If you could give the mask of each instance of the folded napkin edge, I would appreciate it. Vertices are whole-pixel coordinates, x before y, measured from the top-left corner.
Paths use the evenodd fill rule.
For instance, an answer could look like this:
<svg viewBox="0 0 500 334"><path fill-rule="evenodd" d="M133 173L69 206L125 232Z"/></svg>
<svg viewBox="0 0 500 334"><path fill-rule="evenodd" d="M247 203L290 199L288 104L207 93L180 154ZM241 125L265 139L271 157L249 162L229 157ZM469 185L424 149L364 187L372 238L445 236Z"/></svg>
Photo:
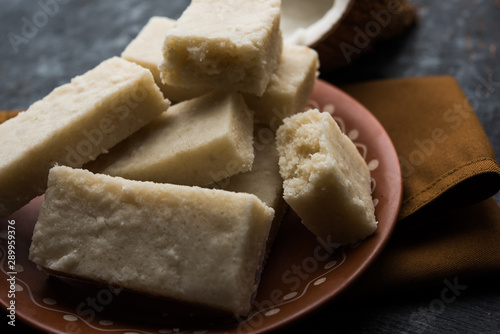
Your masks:
<svg viewBox="0 0 500 334"><path fill-rule="evenodd" d="M500 190L500 167L496 161L490 157L483 157L465 163L443 174L432 182L426 187L403 201L398 219L401 220L408 218L437 199L445 196L449 197L447 201L458 201L455 203L447 203L448 209L460 206L474 204L493 196ZM460 185L467 188L468 199L460 199L457 195L464 192L457 192L457 194L449 193L454 191Z"/></svg>

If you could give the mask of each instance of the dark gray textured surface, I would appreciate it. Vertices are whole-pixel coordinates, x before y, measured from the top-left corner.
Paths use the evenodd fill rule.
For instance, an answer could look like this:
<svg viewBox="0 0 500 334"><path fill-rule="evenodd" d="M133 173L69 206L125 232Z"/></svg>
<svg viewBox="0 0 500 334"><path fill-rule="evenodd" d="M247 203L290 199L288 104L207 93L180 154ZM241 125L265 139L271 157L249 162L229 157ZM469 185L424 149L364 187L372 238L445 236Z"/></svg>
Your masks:
<svg viewBox="0 0 500 334"><path fill-rule="evenodd" d="M92 68L106 58L119 54L152 15L160 15L178 18L188 1L134 0L106 1L60 1L61 5L53 9L53 15L41 15L40 1L1 0L0 8L0 109L12 109L25 108L51 91L55 87ZM389 45L383 45L373 54L357 63L356 67L322 76L335 84L375 79L449 74L455 77L473 105L498 156L500 151L500 0L412 0L419 7L420 23L410 33ZM470 283L462 295L443 309L435 310L435 301L444 287L378 299L344 302L340 300L298 323L295 328L303 332L322 333L500 333L500 290L497 281ZM26 22L37 23L36 29L28 30ZM13 39L10 33L25 37L22 41Z"/></svg>

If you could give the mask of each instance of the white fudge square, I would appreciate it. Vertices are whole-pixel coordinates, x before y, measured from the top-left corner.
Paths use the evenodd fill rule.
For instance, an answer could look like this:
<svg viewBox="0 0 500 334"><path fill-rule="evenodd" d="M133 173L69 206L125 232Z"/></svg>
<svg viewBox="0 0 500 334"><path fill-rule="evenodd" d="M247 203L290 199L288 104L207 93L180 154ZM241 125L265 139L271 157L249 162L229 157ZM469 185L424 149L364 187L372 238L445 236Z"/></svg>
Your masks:
<svg viewBox="0 0 500 334"><path fill-rule="evenodd" d="M167 33L163 49L164 61L160 67L162 81L173 86L193 87L200 86L223 90L234 90L251 93L259 96L263 94L269 82L271 74L277 69L282 50L283 42L280 27L280 0L193 0L172 28Z"/></svg>
<svg viewBox="0 0 500 334"><path fill-rule="evenodd" d="M313 88L319 73L319 59L316 51L306 46L291 45L285 44L283 50L279 67L272 75L269 84L264 93L261 97L250 94L243 95L248 105L255 113L255 118L257 121L268 125L276 131L278 127L282 124L283 119L298 113L304 111Z"/></svg>
<svg viewBox="0 0 500 334"><path fill-rule="evenodd" d="M117 57L114 57L103 62L93 69L82 75L75 78L69 83L55 89L46 97L30 106L28 110L0 125L0 217L5 217L45 191L49 169L57 164L79 167L103 153L158 116L169 107L170 102L165 100L149 71L138 65Z"/></svg>
<svg viewBox="0 0 500 334"><path fill-rule="evenodd" d="M355 243L364 239L374 232L377 227L371 193L371 181L369 169L353 143L340 129L329 113L313 109L285 119L277 134L277 145L280 156L280 172L284 180L284 198L301 219L304 225L323 241L337 243L342 245Z"/></svg>
<svg viewBox="0 0 500 334"><path fill-rule="evenodd" d="M204 94L208 92L210 88L196 87L189 88L166 85L161 82L159 66L163 59L163 55L162 51L166 33L173 27L176 21L166 17L155 16L151 18L138 34L134 40L132 40L122 53L121 57L125 59L136 63L150 70L153 75L156 83L160 88L166 98L175 103L190 99Z"/></svg>
<svg viewBox="0 0 500 334"><path fill-rule="evenodd" d="M203 186L251 169L254 160L253 141L253 112L249 110L241 96L237 93L212 92L203 96L174 105L168 111L104 155L86 167L92 171L137 180Z"/></svg>
<svg viewBox="0 0 500 334"><path fill-rule="evenodd" d="M121 178L95 174L84 170L65 167L54 167L50 172L49 185L33 235L29 258L50 273L116 285L140 292L210 307L230 312L237 316L244 316L249 313L254 295L258 286L266 240L274 211L253 195L194 187L127 180Z"/></svg>

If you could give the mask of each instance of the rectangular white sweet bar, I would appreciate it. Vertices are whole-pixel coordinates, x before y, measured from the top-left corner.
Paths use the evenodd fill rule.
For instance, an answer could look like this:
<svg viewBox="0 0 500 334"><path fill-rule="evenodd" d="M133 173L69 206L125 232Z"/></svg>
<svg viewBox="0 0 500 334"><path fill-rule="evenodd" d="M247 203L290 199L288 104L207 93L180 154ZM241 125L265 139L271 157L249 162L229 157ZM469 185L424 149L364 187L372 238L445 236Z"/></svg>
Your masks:
<svg viewBox="0 0 500 334"><path fill-rule="evenodd" d="M166 98L173 102L179 102L193 98L204 94L208 92L210 88L196 87L187 88L168 85L161 82L159 66L163 61L163 55L162 51L166 33L173 27L176 21L169 18L156 16L151 18L136 37L126 48L120 56L125 59L136 63L150 70L154 77L156 83L160 88Z"/></svg>
<svg viewBox="0 0 500 334"><path fill-rule="evenodd" d="M195 87L200 86L223 90L234 90L251 93L259 96L263 94L269 82L271 74L278 68L283 43L280 28L280 0L193 0L166 36L163 51L164 61L160 68L162 81L173 86Z"/></svg>
<svg viewBox="0 0 500 334"><path fill-rule="evenodd" d="M212 92L203 96L174 105L168 111L104 155L86 167L92 171L137 180L203 186L251 169L254 160L253 141L253 113L249 110L241 96L237 93Z"/></svg>
<svg viewBox="0 0 500 334"><path fill-rule="evenodd" d="M274 211L253 195L193 187L126 180L121 178L95 174L84 170L65 167L54 167L50 172L48 189L34 230L29 259L52 273L113 284L137 291L219 309L243 316L248 314L260 277L264 248Z"/></svg>
<svg viewBox="0 0 500 334"><path fill-rule="evenodd" d="M0 217L5 217L45 191L49 169L57 164L79 167L100 155L168 109L170 102L165 100L149 71L138 65L120 58L114 57L103 62L95 68L82 75L75 78L69 83L55 89L46 97L30 106L28 110L0 125Z"/></svg>
<svg viewBox="0 0 500 334"><path fill-rule="evenodd" d="M329 113L323 112L314 109L286 118L277 133L277 145L280 156L280 172L284 180L284 198L293 210L299 215L304 225L323 241L341 244L352 244L364 239L375 231L377 227L371 193L371 181L369 169L353 143L340 129Z"/></svg>
<svg viewBox="0 0 500 334"><path fill-rule="evenodd" d="M244 98L248 105L255 113L255 119L260 122L266 124L275 130L282 124L283 119L303 111L307 104L309 97L312 92L319 73L319 59L316 51L306 46L291 45L285 44L283 50L279 67L272 75L269 84L261 98L252 94L244 94Z"/></svg>

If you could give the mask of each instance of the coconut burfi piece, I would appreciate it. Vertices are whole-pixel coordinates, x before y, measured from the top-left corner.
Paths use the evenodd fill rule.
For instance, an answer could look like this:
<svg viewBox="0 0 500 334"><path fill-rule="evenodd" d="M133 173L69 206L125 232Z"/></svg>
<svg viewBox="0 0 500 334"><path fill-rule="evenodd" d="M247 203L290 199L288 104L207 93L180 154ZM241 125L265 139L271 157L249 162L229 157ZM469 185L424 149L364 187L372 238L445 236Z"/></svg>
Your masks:
<svg viewBox="0 0 500 334"><path fill-rule="evenodd" d="M0 125L0 217L5 217L45 191L49 169L57 164L79 167L106 151L158 116L168 108L170 103L166 101L156 85L150 72L142 67L117 57L102 62L95 68L82 75L75 78L69 83L55 89L46 97L30 106L28 110Z"/></svg>
<svg viewBox="0 0 500 334"><path fill-rule="evenodd" d="M279 162L278 152L276 148L275 135L270 128L263 124L254 124L254 154L255 156L251 170L247 172L238 174L215 183L210 186L231 191L252 193L258 197L269 206L275 208L278 206L282 198L283 181L279 172L278 160Z"/></svg>
<svg viewBox="0 0 500 334"><path fill-rule="evenodd" d="M262 97L258 97L252 94L244 94L244 97L249 107L255 111L255 119L260 122L267 124L276 130L282 123L283 119L290 116L304 111L313 88L319 73L319 64L318 55L316 51L306 46L290 45L285 44L283 50L279 67L272 75L268 86Z"/></svg>
<svg viewBox="0 0 500 334"><path fill-rule="evenodd" d="M258 123L254 125L254 147L255 157L251 171L241 173L215 183L211 187L237 192L249 193L255 195L270 207L275 210L275 217L270 231L270 235L268 239L267 253L269 253L272 244L281 224L282 219L287 207L283 199L283 180L280 174L278 165L279 159L276 147L275 134L267 125Z"/></svg>
<svg viewBox="0 0 500 334"><path fill-rule="evenodd" d="M271 75L278 67L283 42L280 27L280 0L193 0L172 28L167 32L163 49L164 61L160 67L162 82L173 86L192 87L200 86L223 90L234 90L251 93L261 96L268 85Z"/></svg>
<svg viewBox="0 0 500 334"><path fill-rule="evenodd" d="M249 110L240 94L234 93L213 92L203 96L174 105L168 111L104 155L86 167L92 171L137 180L202 186L219 181L232 175L250 170L254 161L253 140L253 112Z"/></svg>
<svg viewBox="0 0 500 334"><path fill-rule="evenodd" d="M355 243L364 239L375 231L377 227L371 193L371 182L369 170L365 162L350 139L344 135L330 114L313 109L285 119L277 134L277 146L280 157L279 164L281 174L284 180L284 198L301 219L304 225L323 241L337 243L342 245Z"/></svg>
<svg viewBox="0 0 500 334"><path fill-rule="evenodd" d="M136 181L92 173L85 170L66 167L54 167L50 172L48 188L33 234L29 258L34 262L51 273L59 274L121 286L135 291L169 298L219 309L241 316L248 314L259 280L265 243L274 212L254 195L168 184Z"/></svg>
<svg viewBox="0 0 500 334"><path fill-rule="evenodd" d="M195 87L188 88L166 85L161 82L159 65L163 60L163 55L162 51L165 38L166 32L172 28L176 20L164 17L155 16L151 18L139 33L134 40L133 39L120 56L125 59L136 63L150 70L153 75L156 83L160 88L166 98L175 103L203 95L209 91L209 88Z"/></svg>

